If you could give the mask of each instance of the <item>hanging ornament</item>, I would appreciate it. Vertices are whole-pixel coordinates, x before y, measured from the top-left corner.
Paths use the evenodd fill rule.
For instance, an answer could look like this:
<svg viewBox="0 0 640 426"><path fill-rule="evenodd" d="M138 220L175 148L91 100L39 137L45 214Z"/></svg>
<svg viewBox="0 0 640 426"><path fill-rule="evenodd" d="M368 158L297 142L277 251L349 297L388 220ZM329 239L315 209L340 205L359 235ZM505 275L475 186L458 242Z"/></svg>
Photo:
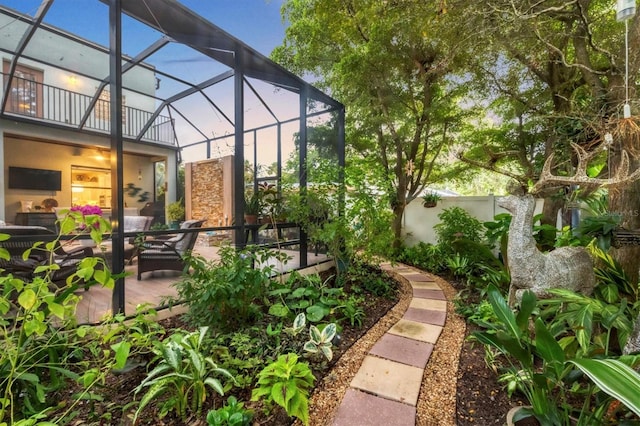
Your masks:
<svg viewBox="0 0 640 426"><path fill-rule="evenodd" d="M617 0L616 9L616 18L618 22L626 21L627 20L634 16L636 11L636 7L635 0Z"/></svg>
<svg viewBox="0 0 640 426"><path fill-rule="evenodd" d="M628 55L628 20L634 16L636 11L636 7L635 0L617 0L616 9L616 18L618 22L625 21L625 89L626 97L623 109L623 116L625 119L631 117L631 112L629 103L628 74L629 74L628 65L629 60Z"/></svg>

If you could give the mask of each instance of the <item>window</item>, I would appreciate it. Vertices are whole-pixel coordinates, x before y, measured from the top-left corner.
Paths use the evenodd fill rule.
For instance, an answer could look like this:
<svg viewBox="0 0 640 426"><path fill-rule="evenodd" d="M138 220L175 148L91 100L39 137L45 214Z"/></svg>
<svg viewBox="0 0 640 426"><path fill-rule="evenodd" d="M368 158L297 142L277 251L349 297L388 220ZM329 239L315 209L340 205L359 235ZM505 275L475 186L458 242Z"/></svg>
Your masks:
<svg viewBox="0 0 640 426"><path fill-rule="evenodd" d="M111 99L109 90L103 89L99 96L96 104L94 110L95 117L97 120L110 121L110 103ZM123 125L126 125L126 116L125 97L123 94L122 101L122 121Z"/></svg>
<svg viewBox="0 0 640 426"><path fill-rule="evenodd" d="M22 65L17 65L11 83L10 92L7 100L6 111L34 117L43 117L43 71L35 69ZM5 77L5 81L7 80L10 67L10 62L5 60L3 63L3 70Z"/></svg>

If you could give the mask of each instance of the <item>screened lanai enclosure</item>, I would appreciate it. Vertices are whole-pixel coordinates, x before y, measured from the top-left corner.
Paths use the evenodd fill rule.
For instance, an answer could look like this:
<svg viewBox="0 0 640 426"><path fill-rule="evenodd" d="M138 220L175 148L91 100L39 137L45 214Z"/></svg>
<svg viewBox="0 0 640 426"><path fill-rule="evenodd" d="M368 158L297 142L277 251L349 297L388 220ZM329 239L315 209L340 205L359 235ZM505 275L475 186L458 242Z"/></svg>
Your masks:
<svg viewBox="0 0 640 426"><path fill-rule="evenodd" d="M125 213L125 177L132 173L142 179L142 168L131 171L125 157L142 152L152 161L164 154L167 177L163 189L166 204L179 198L180 192L176 187L180 165L190 165L185 171L200 169L209 161L226 158L227 170L221 175L210 175L210 179L225 180L220 186L227 212L192 209L209 196L209 185L186 180L187 219L207 219L202 233L226 232L237 247L255 243L285 245L299 252L301 266L305 266L310 248L305 232L292 219L275 217L284 213L287 200L296 200L298 213L305 210L309 194L319 187L330 188L329 207L319 220L340 214L344 157L344 107L340 103L174 0L83 0L81 7L76 0L25 0L10 8L0 5L0 47L3 58L3 92L1 110L3 138L31 138L46 142L52 137L63 148L65 136L74 146L86 143L96 147L103 138L110 157L110 208L113 231L113 272L124 271L124 240L132 236L121 227ZM65 28L55 18L68 14L82 20L84 5L101 11L83 35ZM261 214L269 219L263 224L248 224L244 219L253 197L262 196ZM118 280L113 295L113 311L124 311L124 279ZM1 163L7 155L9 145L5 145ZM198 210L199 217L188 217Z"/></svg>

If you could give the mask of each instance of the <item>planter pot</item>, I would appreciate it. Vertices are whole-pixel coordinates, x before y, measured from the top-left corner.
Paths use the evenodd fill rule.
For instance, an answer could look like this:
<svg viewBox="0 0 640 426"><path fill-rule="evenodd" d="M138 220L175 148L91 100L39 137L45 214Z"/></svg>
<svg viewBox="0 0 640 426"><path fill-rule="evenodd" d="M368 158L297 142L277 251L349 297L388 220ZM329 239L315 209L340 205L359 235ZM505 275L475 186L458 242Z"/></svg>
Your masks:
<svg viewBox="0 0 640 426"><path fill-rule="evenodd" d="M437 201L432 201L434 202L425 202L423 203L423 207L428 208L432 208L437 206Z"/></svg>
<svg viewBox="0 0 640 426"><path fill-rule="evenodd" d="M507 414L506 419L506 426L535 426L540 424L535 418L531 416L520 420L516 420L518 412L524 408L532 408L528 406L518 406L510 409Z"/></svg>
<svg viewBox="0 0 640 426"><path fill-rule="evenodd" d="M179 229L180 225L180 222L178 221L171 221L169 224L169 229L174 230L175 230Z"/></svg>
<svg viewBox="0 0 640 426"><path fill-rule="evenodd" d="M256 215L245 215L244 217L246 225L247 224L248 224L252 225L257 224L258 218L258 216Z"/></svg>

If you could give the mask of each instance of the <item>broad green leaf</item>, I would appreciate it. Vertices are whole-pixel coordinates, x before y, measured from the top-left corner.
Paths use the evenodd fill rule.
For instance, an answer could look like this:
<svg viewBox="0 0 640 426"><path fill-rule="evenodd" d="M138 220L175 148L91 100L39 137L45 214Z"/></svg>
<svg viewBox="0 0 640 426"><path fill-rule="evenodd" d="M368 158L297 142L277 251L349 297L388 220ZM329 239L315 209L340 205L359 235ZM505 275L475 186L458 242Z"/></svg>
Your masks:
<svg viewBox="0 0 640 426"><path fill-rule="evenodd" d="M321 348L323 355L328 359L326 360L331 361L333 356L333 353L331 347L327 345L323 345L319 348Z"/></svg>
<svg viewBox="0 0 640 426"><path fill-rule="evenodd" d="M576 311L573 323L576 337L580 346L584 351L588 351L591 340L593 312L591 305L586 304Z"/></svg>
<svg viewBox="0 0 640 426"><path fill-rule="evenodd" d="M337 331L335 323L331 323L329 324L323 328L322 333L322 338L324 342L331 342L335 336Z"/></svg>
<svg viewBox="0 0 640 426"><path fill-rule="evenodd" d="M577 359L568 361L574 364L579 368L593 381L596 386L609 395L620 401L637 415L640 416L640 387L640 374L625 364L615 359Z"/></svg>
<svg viewBox="0 0 640 426"><path fill-rule="evenodd" d="M143 397L140 402L139 406L135 413L133 421L135 422L140 412L152 401L162 394L170 389L170 384L168 380L156 382L152 385L149 390Z"/></svg>
<svg viewBox="0 0 640 426"><path fill-rule="evenodd" d="M47 328L46 324L44 324L40 319L34 318L29 320L24 323L24 327L26 335L29 336L33 335L34 333L40 336L43 335Z"/></svg>
<svg viewBox="0 0 640 426"><path fill-rule="evenodd" d="M520 310L517 315L516 320L517 325L521 330L525 330L528 325L529 317L532 313L536 306L537 299L534 293L530 291L525 291L522 295L522 299L520 303Z"/></svg>
<svg viewBox="0 0 640 426"><path fill-rule="evenodd" d="M311 325L309 329L309 333L310 337L311 340L316 343L320 343L322 340L322 334L318 328L314 325Z"/></svg>
<svg viewBox="0 0 640 426"><path fill-rule="evenodd" d="M219 380L215 379L216 378L207 377L204 382L205 384L209 386L220 395L223 396L224 394L224 390L222 385Z"/></svg>
<svg viewBox="0 0 640 426"><path fill-rule="evenodd" d="M299 313L294 320L293 325L294 330L299 330L303 328L306 324L306 317L304 313Z"/></svg>
<svg viewBox="0 0 640 426"><path fill-rule="evenodd" d="M126 341L122 341L110 346L114 350L116 363L115 368L120 369L124 368L130 352L131 344Z"/></svg>
<svg viewBox="0 0 640 426"><path fill-rule="evenodd" d="M26 382L35 383L33 384L38 383L40 382L39 378L36 374L24 372L14 372L12 376L17 380L28 381Z"/></svg>
<svg viewBox="0 0 640 426"><path fill-rule="evenodd" d="M304 344L303 349L304 350L311 353L317 353L318 351L318 346L315 342L311 341L308 341Z"/></svg>
<svg viewBox="0 0 640 426"><path fill-rule="evenodd" d="M286 405L286 393L287 391L284 382L276 382L272 387L271 392L271 396L275 403L283 407L287 406Z"/></svg>
<svg viewBox="0 0 640 426"><path fill-rule="evenodd" d="M285 317L289 314L289 310L286 306L281 303L278 303L271 306L270 307L268 313L273 316L281 318Z"/></svg>
<svg viewBox="0 0 640 426"><path fill-rule="evenodd" d="M306 309L307 317L310 322L317 322L321 321L324 317L330 313L330 309L322 305L318 304L314 304Z"/></svg>
<svg viewBox="0 0 640 426"><path fill-rule="evenodd" d="M619 292L618 288L615 284L611 283L609 284L603 284L599 287L600 293L604 300L608 303L616 303L619 299Z"/></svg>
<svg viewBox="0 0 640 426"><path fill-rule="evenodd" d="M48 307L52 314L56 316L61 319L64 319L65 315L65 308L61 305L57 303L48 303Z"/></svg>
<svg viewBox="0 0 640 426"><path fill-rule="evenodd" d="M36 301L36 293L31 289L26 289L19 295L18 299L18 303L26 310L30 310L35 305Z"/></svg>
<svg viewBox="0 0 640 426"><path fill-rule="evenodd" d="M519 342L521 338L521 332L516 322L515 315L498 289L493 285L489 286L488 294L489 300L494 310L494 312L507 331Z"/></svg>
<svg viewBox="0 0 640 426"><path fill-rule="evenodd" d="M535 322L535 327L536 339L535 339L537 351L543 359L548 363L556 362L560 363L564 363L565 359L564 351L557 342L546 327L542 319L538 318Z"/></svg>

